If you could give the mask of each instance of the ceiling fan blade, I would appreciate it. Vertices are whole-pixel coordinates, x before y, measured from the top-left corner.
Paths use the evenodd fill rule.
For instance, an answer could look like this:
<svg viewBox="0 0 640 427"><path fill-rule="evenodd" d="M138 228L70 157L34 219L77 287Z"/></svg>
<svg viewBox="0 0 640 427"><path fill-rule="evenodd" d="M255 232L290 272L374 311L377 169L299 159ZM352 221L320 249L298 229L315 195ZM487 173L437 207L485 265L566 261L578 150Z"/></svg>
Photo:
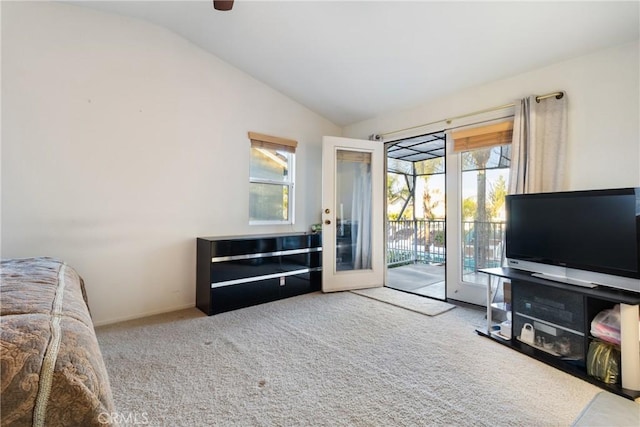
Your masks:
<svg viewBox="0 0 640 427"><path fill-rule="evenodd" d="M213 5L216 10L225 11L231 10L233 6L234 0L213 0Z"/></svg>

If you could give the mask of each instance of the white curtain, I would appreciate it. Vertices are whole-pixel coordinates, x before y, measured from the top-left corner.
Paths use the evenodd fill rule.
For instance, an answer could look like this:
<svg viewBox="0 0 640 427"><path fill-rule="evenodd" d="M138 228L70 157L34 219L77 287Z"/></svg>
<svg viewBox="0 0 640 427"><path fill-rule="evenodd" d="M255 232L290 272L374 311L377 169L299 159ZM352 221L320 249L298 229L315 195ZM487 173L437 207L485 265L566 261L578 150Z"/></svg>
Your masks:
<svg viewBox="0 0 640 427"><path fill-rule="evenodd" d="M352 197L352 228L351 232L352 244L353 269L371 269L371 229L372 191L371 163L361 162L356 165L356 170L354 186Z"/></svg>
<svg viewBox="0 0 640 427"><path fill-rule="evenodd" d="M564 174L567 132L567 97L565 93L561 98L551 97L537 101L536 96L531 96L515 102L515 110L510 173L509 194L515 194L560 191L565 189Z"/></svg>

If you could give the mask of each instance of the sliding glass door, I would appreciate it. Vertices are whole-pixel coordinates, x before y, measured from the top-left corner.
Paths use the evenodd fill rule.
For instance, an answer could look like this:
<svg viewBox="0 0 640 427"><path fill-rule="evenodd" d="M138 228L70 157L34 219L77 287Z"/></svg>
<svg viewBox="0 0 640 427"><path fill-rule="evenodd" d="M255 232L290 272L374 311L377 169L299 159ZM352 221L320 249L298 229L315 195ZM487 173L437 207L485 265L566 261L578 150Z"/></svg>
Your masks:
<svg viewBox="0 0 640 427"><path fill-rule="evenodd" d="M449 222L448 244L457 256L452 257L448 270L449 276L457 279L449 281L448 294L449 298L478 305L486 305L487 276L477 271L481 269L502 266L504 261L505 235L505 197L508 191L511 153L511 132L507 131L493 132L495 124L473 128L465 133L481 135L475 140L481 143L462 144L457 140L455 131L448 145L447 162L453 172L446 176L451 189L449 201L448 213L457 220ZM506 122L500 122L501 127Z"/></svg>
<svg viewBox="0 0 640 427"><path fill-rule="evenodd" d="M478 277L477 270L482 268L501 267L504 259L505 205L505 197L507 193L509 176L510 152L510 145L494 147L462 152L461 189L461 242L463 259L461 273L463 282L486 283L486 276Z"/></svg>

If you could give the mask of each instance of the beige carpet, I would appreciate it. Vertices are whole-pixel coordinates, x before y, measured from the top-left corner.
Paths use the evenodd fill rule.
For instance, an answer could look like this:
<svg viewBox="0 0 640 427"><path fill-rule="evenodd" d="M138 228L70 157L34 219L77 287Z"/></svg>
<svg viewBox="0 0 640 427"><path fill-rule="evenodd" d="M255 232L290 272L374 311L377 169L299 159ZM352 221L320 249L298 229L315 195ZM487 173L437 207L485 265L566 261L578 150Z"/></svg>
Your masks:
<svg viewBox="0 0 640 427"><path fill-rule="evenodd" d="M403 308L423 314L433 316L443 313L455 307L454 305L444 302L424 297L418 297L409 293L396 290L386 287L373 288L357 290L352 290L353 293Z"/></svg>
<svg viewBox="0 0 640 427"><path fill-rule="evenodd" d="M568 426L597 392L598 388L477 335L474 331L483 321L483 312L462 307L431 317L347 292L327 294L315 293L208 317L193 309L97 328L97 333L110 378L119 415L157 426L424 426L441 425L474 426Z"/></svg>

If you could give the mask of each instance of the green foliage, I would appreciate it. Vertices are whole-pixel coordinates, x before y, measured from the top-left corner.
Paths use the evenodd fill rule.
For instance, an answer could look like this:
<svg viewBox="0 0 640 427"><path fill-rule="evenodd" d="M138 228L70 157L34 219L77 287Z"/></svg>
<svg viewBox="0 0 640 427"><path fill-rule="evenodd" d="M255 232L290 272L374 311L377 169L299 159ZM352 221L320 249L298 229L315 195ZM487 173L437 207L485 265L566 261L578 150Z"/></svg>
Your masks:
<svg viewBox="0 0 640 427"><path fill-rule="evenodd" d="M501 176L499 176L495 183L491 186L489 194L489 204L488 208L490 217L492 219L496 219L500 217L500 213L504 206L505 200L507 193L506 183L505 179Z"/></svg>
<svg viewBox="0 0 640 427"><path fill-rule="evenodd" d="M404 201L408 198L410 194L409 190L406 185L403 181L403 176L401 175L388 173L387 176L387 201L390 205L400 200Z"/></svg>
<svg viewBox="0 0 640 427"><path fill-rule="evenodd" d="M435 245L440 246L444 246L445 244L445 234L443 230L438 230L433 233L433 241Z"/></svg>
<svg viewBox="0 0 640 427"><path fill-rule="evenodd" d="M463 200L462 213L462 217L463 221L470 221L474 219L476 214L477 208L477 204L475 200L471 197L470 197Z"/></svg>

